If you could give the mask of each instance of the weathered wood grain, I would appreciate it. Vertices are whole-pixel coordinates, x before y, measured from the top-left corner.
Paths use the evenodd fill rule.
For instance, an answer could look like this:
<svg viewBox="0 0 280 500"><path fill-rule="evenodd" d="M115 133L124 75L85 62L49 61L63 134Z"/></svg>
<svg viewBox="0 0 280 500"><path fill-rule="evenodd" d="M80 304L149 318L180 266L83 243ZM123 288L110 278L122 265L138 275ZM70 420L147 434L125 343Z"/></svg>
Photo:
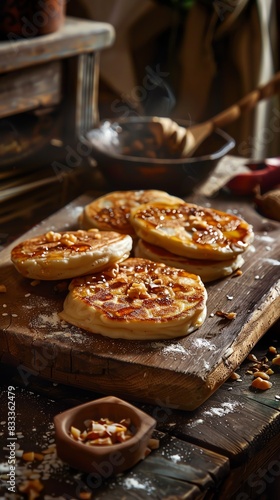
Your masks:
<svg viewBox="0 0 280 500"><path fill-rule="evenodd" d="M60 61L52 61L52 62L34 67L28 68L23 71L16 71L0 76L0 115L2 118L34 109L42 107L52 106L59 104L61 97L62 71L62 65Z"/></svg>
<svg viewBox="0 0 280 500"><path fill-rule="evenodd" d="M265 500L277 500L279 495L279 469L280 463L279 440L279 433L278 438L274 438L269 442L257 453L252 454L250 461L235 468L232 468L230 473L219 490L219 499L229 498L248 499L252 500L262 498Z"/></svg>
<svg viewBox="0 0 280 500"><path fill-rule="evenodd" d="M179 438L223 454L230 459L232 467L237 467L249 460L263 449L275 436L279 436L280 426L280 412L242 396L238 396L231 392L219 391L186 418L186 413L173 410L170 415L166 414L165 421L159 424L159 429L166 433L172 421L177 423L172 432ZM268 446L273 451L274 443ZM275 441L275 446L279 446L279 442Z"/></svg>
<svg viewBox="0 0 280 500"><path fill-rule="evenodd" d="M0 297L1 303L5 302L7 306L5 310L9 317L0 317L1 335L5 337L1 348L18 362L52 380L83 388L176 409L193 410L201 405L230 375L237 368L260 338L279 317L280 311L279 278L279 244L280 224L265 220L257 214L250 205L214 200L212 206L236 211L254 225L256 237L253 247L247 254L242 276L226 278L208 285L208 316L203 326L191 335L180 339L158 342L114 340L98 335L92 335L71 326L63 327L56 316L61 309L65 295L55 292L53 283L41 283L36 287L32 287L29 281L19 276L10 262L10 247L3 251L1 257L1 280L7 285L7 293ZM80 198L32 230L21 239L51 229L60 230L71 227L77 227L77 219L83 205L93 198L86 196ZM223 320L214 314L218 309L238 313L234 321ZM53 348L51 353L47 351L49 345Z"/></svg>

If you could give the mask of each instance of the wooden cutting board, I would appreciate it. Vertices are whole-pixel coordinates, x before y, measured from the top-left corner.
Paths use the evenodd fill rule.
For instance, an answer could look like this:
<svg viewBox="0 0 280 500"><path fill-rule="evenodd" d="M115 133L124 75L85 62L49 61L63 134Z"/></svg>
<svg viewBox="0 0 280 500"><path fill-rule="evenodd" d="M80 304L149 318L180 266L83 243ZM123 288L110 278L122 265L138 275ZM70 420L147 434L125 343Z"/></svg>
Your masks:
<svg viewBox="0 0 280 500"><path fill-rule="evenodd" d="M210 205L214 208L230 211L245 218L254 227L255 239L251 249L246 253L242 276L228 277L207 285L208 297L208 315L202 327L194 333L180 339L160 341L138 341L114 340L98 335L93 335L75 327L60 322L56 313L61 311L66 292L57 291L55 282L41 282L36 286L32 286L30 280L21 277L10 262L10 249L21 240L49 230L65 230L78 228L77 219L84 206L94 198L87 194L79 198L34 228L0 253L0 284L6 285L6 292L0 294L0 353L3 361L15 364L26 386L32 378L40 375L50 380L146 403L151 403L161 408L192 410L198 407L224 382L246 357L258 340L280 316L280 254L279 247L280 223L266 219L259 215L249 203L227 199L190 199L202 205ZM237 312L235 320L227 320L215 315L217 310Z"/></svg>

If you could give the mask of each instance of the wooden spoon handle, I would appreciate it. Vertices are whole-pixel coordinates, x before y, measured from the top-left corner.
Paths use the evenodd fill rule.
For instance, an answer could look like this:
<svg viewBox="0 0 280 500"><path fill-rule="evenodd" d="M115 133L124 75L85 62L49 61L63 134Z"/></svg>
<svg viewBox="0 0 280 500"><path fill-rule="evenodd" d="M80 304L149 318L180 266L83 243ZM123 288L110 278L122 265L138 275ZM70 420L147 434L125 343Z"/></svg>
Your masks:
<svg viewBox="0 0 280 500"><path fill-rule="evenodd" d="M226 125L232 122L240 116L244 111L248 111L254 108L257 103L262 100L271 97L277 93L280 89L280 71L274 75L274 76L270 81L265 84L260 86L242 98L236 103L220 113L209 120L213 123L213 128L217 127L221 128Z"/></svg>

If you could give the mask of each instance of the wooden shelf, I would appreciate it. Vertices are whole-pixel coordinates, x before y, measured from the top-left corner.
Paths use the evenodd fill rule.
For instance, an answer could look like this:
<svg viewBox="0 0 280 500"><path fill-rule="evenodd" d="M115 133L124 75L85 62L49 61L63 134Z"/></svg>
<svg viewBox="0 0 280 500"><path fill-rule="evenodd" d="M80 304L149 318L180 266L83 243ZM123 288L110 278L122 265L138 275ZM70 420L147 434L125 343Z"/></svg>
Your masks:
<svg viewBox="0 0 280 500"><path fill-rule="evenodd" d="M2 137L2 149L5 150L5 142L11 142L11 134L15 142L14 151L9 151L9 157L0 152L0 168L11 164L15 165L22 164L24 170L28 161L32 160L34 151L31 144L38 134L38 130L32 131L28 136L30 143L29 151L19 151L17 144L27 143L26 136L26 126L20 127L14 127L12 120L29 113L50 113L57 112L57 119L52 136L38 137L36 152L42 151L41 159L38 163L39 168L43 166L47 159L42 147L55 138L61 142L64 154L64 162L68 155L68 148L74 149L84 133L94 127L99 122L98 103L99 69L99 52L113 43L114 39L114 29L110 24L84 20L71 17L67 17L62 29L47 35L26 39L11 35L10 40L0 41L0 125L13 124L7 136ZM57 159L53 157L47 160L50 164Z"/></svg>
<svg viewBox="0 0 280 500"><path fill-rule="evenodd" d="M49 61L67 58L84 53L88 53L99 50L109 46L113 43L115 35L113 27L109 24L67 17L64 26L59 30L50 34L28 39L21 38L16 35L11 35L9 40L0 42L0 74L3 73L34 65L45 63Z"/></svg>

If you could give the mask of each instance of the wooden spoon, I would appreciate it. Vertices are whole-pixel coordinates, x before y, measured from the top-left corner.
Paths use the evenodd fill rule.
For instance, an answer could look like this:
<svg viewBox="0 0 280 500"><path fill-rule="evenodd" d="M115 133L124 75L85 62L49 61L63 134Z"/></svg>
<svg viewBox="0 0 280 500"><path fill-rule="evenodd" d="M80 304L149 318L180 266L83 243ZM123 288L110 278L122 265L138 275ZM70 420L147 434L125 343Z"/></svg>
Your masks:
<svg viewBox="0 0 280 500"><path fill-rule="evenodd" d="M242 113L253 109L258 102L273 96L280 90L280 72L277 72L272 79L265 84L260 86L246 95L234 104L210 119L202 123L185 128L179 125L169 118L163 117L154 117L151 124L151 129L157 138L161 137L167 144L170 153L178 157L187 157L192 156L200 144L217 128L221 128L239 118Z"/></svg>

